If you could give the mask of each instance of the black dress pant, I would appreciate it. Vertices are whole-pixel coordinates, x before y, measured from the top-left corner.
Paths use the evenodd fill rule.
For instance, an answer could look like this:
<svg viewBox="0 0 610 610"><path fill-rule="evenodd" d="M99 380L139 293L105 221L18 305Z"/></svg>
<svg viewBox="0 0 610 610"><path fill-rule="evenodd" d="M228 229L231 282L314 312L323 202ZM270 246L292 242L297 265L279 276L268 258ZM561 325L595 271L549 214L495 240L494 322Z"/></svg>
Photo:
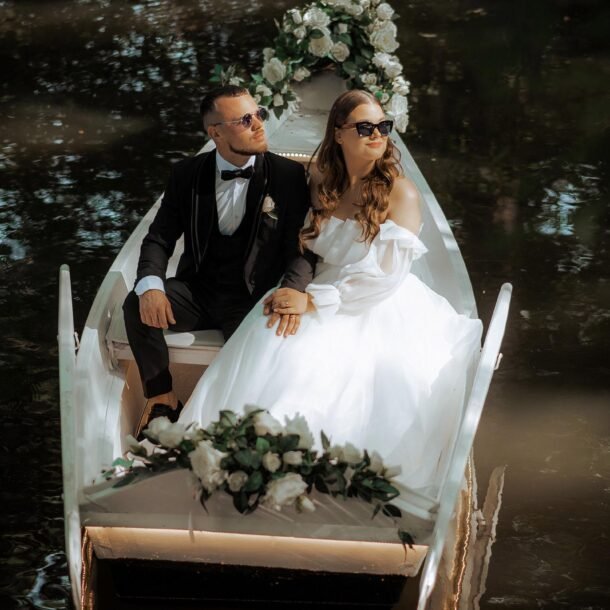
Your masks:
<svg viewBox="0 0 610 610"><path fill-rule="evenodd" d="M170 302L176 324L168 326L171 331L185 332L197 330L220 329L226 340L232 335L255 303L245 286L222 287L201 289L187 282L171 278L165 281L166 295ZM145 396L148 397L166 393L172 390L172 379L169 370L169 355L162 329L154 328L142 323L139 308L139 297L132 291L127 296L123 306L124 317L129 344L139 369Z"/></svg>

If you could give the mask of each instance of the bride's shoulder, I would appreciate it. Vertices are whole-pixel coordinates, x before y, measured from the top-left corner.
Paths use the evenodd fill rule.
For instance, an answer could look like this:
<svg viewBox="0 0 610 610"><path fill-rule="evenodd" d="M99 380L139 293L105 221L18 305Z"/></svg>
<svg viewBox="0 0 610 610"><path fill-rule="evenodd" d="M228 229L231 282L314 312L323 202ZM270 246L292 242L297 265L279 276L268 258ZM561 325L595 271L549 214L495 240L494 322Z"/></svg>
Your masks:
<svg viewBox="0 0 610 610"><path fill-rule="evenodd" d="M387 218L391 220L397 224L406 228L417 235L421 226L421 215L420 198L418 190L412 181L404 176L398 176L395 180L389 198L389 210Z"/></svg>

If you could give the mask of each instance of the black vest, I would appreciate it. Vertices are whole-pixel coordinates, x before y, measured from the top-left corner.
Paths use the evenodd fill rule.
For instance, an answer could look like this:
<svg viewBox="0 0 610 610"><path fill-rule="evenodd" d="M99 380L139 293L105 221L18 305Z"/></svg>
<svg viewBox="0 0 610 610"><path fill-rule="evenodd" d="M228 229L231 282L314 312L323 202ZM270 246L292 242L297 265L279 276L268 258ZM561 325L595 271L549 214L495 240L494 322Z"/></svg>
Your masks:
<svg viewBox="0 0 610 610"><path fill-rule="evenodd" d="M244 279L244 264L256 209L254 205L247 205L244 217L236 231L231 235L223 235L219 229L217 205L214 205L214 218L207 249L198 273L200 285L214 293L226 296L230 295L250 298L250 294Z"/></svg>

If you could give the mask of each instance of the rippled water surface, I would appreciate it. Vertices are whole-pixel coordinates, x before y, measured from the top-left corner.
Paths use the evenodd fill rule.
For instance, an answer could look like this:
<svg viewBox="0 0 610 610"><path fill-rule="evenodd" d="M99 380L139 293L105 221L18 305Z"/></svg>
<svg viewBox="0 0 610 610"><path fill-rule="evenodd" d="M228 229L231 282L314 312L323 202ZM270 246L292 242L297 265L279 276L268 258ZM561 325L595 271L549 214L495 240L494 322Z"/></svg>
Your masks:
<svg viewBox="0 0 610 610"><path fill-rule="evenodd" d="M399 13L400 58L413 85L411 121L406 141L451 221L471 276L482 319L488 322L498 288L504 280L515 285L502 366L496 375L475 447L480 488L484 489L492 468L506 463L506 485L482 608L610 608L607 562L610 481L610 296L608 240L610 180L610 5L604 0L542 0L420 1L392 3ZM68 608L69 589L63 547L56 335L57 273L60 263L71 264L77 328L81 328L97 288L116 253L163 186L170 162L193 153L203 142L196 109L212 64L235 61L252 68L259 64L264 40L274 36L273 20L298 2L129 0L19 1L0 0L0 363L0 445L2 522L0 608Z"/></svg>

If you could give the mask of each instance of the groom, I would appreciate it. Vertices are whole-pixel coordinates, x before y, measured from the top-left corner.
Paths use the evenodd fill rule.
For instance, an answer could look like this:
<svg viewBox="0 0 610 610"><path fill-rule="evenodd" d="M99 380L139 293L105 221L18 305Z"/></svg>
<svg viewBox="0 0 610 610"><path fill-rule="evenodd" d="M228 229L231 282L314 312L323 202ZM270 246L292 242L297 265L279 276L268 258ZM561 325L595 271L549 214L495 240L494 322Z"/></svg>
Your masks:
<svg viewBox="0 0 610 610"><path fill-rule="evenodd" d="M186 331L218 328L227 340L255 303L282 278L281 286L303 291L314 275L315 257L298 255L298 234L310 204L304 169L300 164L269 152L263 121L268 117L266 109L259 107L245 88L228 85L213 90L203 100L200 108L205 132L215 141L216 149L179 162L174 165L159 209L142 244L135 288L126 298L123 308L128 339L138 367L147 401L137 429L137 436L154 417L165 416L175 422L182 407L172 388L168 352L162 330ZM177 241L184 235L184 249L174 278L166 278L167 265ZM280 320L276 334L287 336L298 328L299 317L284 315Z"/></svg>

